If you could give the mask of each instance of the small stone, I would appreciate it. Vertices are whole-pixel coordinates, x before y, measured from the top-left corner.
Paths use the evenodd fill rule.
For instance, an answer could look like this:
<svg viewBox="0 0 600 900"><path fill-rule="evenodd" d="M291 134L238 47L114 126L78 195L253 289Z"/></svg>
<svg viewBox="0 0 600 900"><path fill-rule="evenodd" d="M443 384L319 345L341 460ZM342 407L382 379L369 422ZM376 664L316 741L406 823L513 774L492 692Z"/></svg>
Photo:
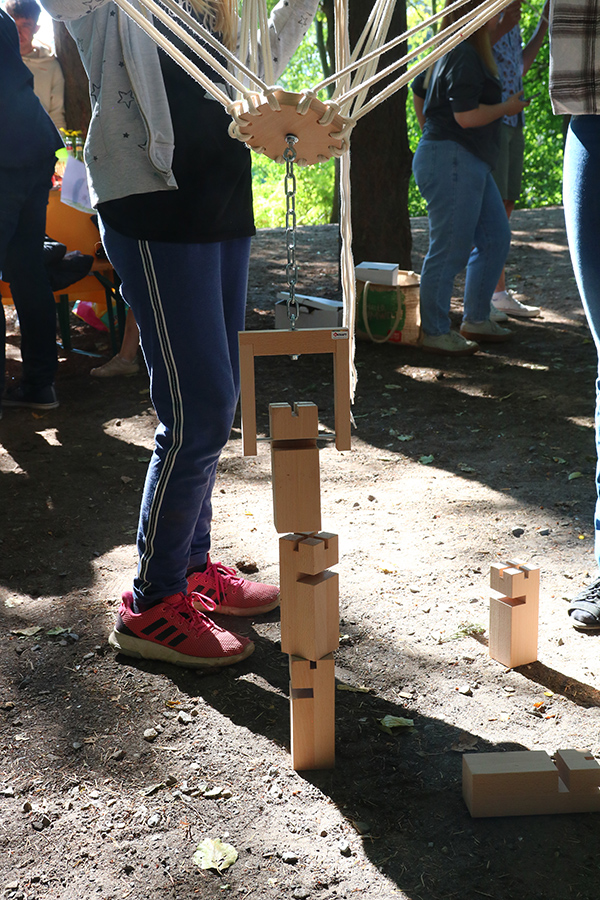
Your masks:
<svg viewBox="0 0 600 900"><path fill-rule="evenodd" d="M224 788L221 793L222 798L227 799L231 798L233 795L233 791L229 788Z"/></svg>
<svg viewBox="0 0 600 900"><path fill-rule="evenodd" d="M83 746L82 742L76 741L72 743L72 748L76 750L80 750Z"/></svg>
<svg viewBox="0 0 600 900"><path fill-rule="evenodd" d="M148 742L153 742L157 738L159 733L157 729L152 727L144 730L143 735L143 739Z"/></svg>
<svg viewBox="0 0 600 900"><path fill-rule="evenodd" d="M161 820L161 816L158 812L154 812L156 813L151 814L147 821L148 827L155 827L159 825Z"/></svg>
<svg viewBox="0 0 600 900"><path fill-rule="evenodd" d="M183 711L179 711L177 718L177 721L181 724L187 725L191 723L192 719L191 715L187 712Z"/></svg>
<svg viewBox="0 0 600 900"><path fill-rule="evenodd" d="M246 557L240 559L236 561L236 568L244 574L254 574L258 572L259 568L255 560Z"/></svg>
<svg viewBox="0 0 600 900"><path fill-rule="evenodd" d="M298 855L291 851L284 851L281 855L282 861L286 863L291 865L295 865L298 861Z"/></svg>
<svg viewBox="0 0 600 900"><path fill-rule="evenodd" d="M74 643L79 641L79 635L73 632L68 632L65 637L68 642Z"/></svg>
<svg viewBox="0 0 600 900"><path fill-rule="evenodd" d="M23 803L23 804L21 808L24 813L28 813L32 811L32 804L28 800Z"/></svg>
<svg viewBox="0 0 600 900"><path fill-rule="evenodd" d="M551 531L551 529L549 528L541 528L539 532L540 535L545 536L550 535Z"/></svg>
<svg viewBox="0 0 600 900"><path fill-rule="evenodd" d="M338 843L338 847L341 855L347 857L351 856L351 848L349 842L345 839L341 839Z"/></svg>
<svg viewBox="0 0 600 900"><path fill-rule="evenodd" d="M10 786L8 786L0 789L0 796L9 797L14 797L15 795L14 788Z"/></svg>
<svg viewBox="0 0 600 900"><path fill-rule="evenodd" d="M560 638L559 636L558 642L557 642L559 647L564 645L564 641L561 636Z"/></svg>
<svg viewBox="0 0 600 900"><path fill-rule="evenodd" d="M374 502L376 499L377 498L373 495L368 495L367 499L368 499L369 502Z"/></svg>
<svg viewBox="0 0 600 900"><path fill-rule="evenodd" d="M92 799L99 799L100 797L100 792L95 789L89 792L89 797Z"/></svg>
<svg viewBox="0 0 600 900"><path fill-rule="evenodd" d="M116 749L113 753L111 758L118 761L124 758L126 754L125 750L121 749Z"/></svg>
<svg viewBox="0 0 600 900"><path fill-rule="evenodd" d="M14 881L9 883L4 886L4 890L7 892L10 891L14 891L18 890L19 885L19 881Z"/></svg>
<svg viewBox="0 0 600 900"><path fill-rule="evenodd" d="M217 786L206 790L202 793L204 797L210 799L216 799L220 797L222 793L223 788Z"/></svg>
<svg viewBox="0 0 600 900"><path fill-rule="evenodd" d="M319 831L319 836L324 838L328 836L328 831L324 828Z"/></svg>
<svg viewBox="0 0 600 900"><path fill-rule="evenodd" d="M524 528L520 527L515 527L511 529L512 536L519 537L524 534Z"/></svg>
<svg viewBox="0 0 600 900"><path fill-rule="evenodd" d="M83 661L87 661L95 658L95 653L93 652L89 652L82 657Z"/></svg>
<svg viewBox="0 0 600 900"><path fill-rule="evenodd" d="M169 774L165 780L165 784L167 787L171 787L177 784L177 778L174 774Z"/></svg>
<svg viewBox="0 0 600 900"><path fill-rule="evenodd" d="M297 887L293 889L292 896L293 900L306 900L310 895L310 891L303 887Z"/></svg>
<svg viewBox="0 0 600 900"><path fill-rule="evenodd" d="M461 694L465 696L472 697L472 690L469 684L462 684L455 689Z"/></svg>

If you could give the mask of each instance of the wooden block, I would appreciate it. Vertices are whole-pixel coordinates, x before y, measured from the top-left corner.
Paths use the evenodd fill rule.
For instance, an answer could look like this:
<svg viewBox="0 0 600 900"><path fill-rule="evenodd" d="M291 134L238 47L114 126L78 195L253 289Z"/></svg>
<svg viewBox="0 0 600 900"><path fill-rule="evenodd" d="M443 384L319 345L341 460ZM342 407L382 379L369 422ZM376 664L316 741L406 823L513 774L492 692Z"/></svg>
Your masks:
<svg viewBox="0 0 600 900"><path fill-rule="evenodd" d="M594 784L585 790L569 790L559 775L559 769L545 751L518 751L469 754L463 755L463 797L472 817L549 814L600 811L600 790ZM582 762L574 760L570 755L574 751L558 751L565 756L560 764L567 768L573 763L575 772L581 771ZM588 759L584 771L592 771Z"/></svg>
<svg viewBox="0 0 600 900"><path fill-rule="evenodd" d="M292 766L296 770L323 769L333 768L335 764L335 682L333 657L329 655L317 661L311 661L294 656L290 657L290 689Z"/></svg>
<svg viewBox="0 0 600 900"><path fill-rule="evenodd" d="M269 405L270 437L273 442L284 441L295 441L303 439L318 439L318 408L314 403L306 402L296 402L293 408L287 403L273 403Z"/></svg>
<svg viewBox="0 0 600 900"><path fill-rule="evenodd" d="M568 750L558 750L555 756L555 762L561 779L570 792L592 792L600 786L600 766L592 754L573 749Z"/></svg>
<svg viewBox="0 0 600 900"><path fill-rule="evenodd" d="M528 566L518 561L510 561L506 566L492 564L490 572L490 581L493 589L490 601L489 654L493 658L510 668L531 663L537 660L539 608L539 568Z"/></svg>
<svg viewBox="0 0 600 900"><path fill-rule="evenodd" d="M339 581L337 573L326 571L319 574L301 577L295 582L293 596L287 596L281 600L281 648L283 652L315 661L320 659L339 647Z"/></svg>
<svg viewBox="0 0 600 900"><path fill-rule="evenodd" d="M341 451L351 449L350 374L350 336L347 328L337 329L324 328L320 329L302 329L294 331L252 331L239 333L241 393L241 411L244 455L257 455L256 428L256 404L254 376L254 357L265 355L292 355L332 353L333 357L336 448Z"/></svg>
<svg viewBox="0 0 600 900"><path fill-rule="evenodd" d="M271 456L272 483L275 527L278 533L287 532L294 530L310 532L320 530L321 523L319 452L315 444L309 447L305 441L285 441L282 446L273 446Z"/></svg>
<svg viewBox="0 0 600 900"><path fill-rule="evenodd" d="M331 533L320 532L310 535L293 533L280 538L280 568L293 568L295 573L315 575L336 564L339 560L338 536Z"/></svg>
<svg viewBox="0 0 600 900"><path fill-rule="evenodd" d="M510 598L526 597L539 600L539 586L540 572L539 567L533 567L518 561L511 561L506 565L492 564L490 568L490 584L492 589Z"/></svg>

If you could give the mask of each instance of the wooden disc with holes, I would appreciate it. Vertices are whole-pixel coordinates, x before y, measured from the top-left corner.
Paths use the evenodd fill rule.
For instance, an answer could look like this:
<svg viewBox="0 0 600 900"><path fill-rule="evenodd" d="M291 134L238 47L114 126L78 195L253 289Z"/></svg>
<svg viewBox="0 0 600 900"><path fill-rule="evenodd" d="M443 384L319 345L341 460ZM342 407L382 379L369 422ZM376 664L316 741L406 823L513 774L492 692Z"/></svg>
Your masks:
<svg viewBox="0 0 600 900"><path fill-rule="evenodd" d="M332 147L340 151L347 148L347 143L330 135L340 132L347 126L348 121L338 113L327 126L319 124L319 120L328 112L328 107L316 98L312 99L309 110L303 116L297 112L297 106L303 95L276 89L274 94L280 105L280 110L273 110L265 98L258 106L259 114L249 114L247 102L237 116L233 133L238 139L243 141L252 149L260 151L273 160L281 162L283 153L287 146L286 136L293 133L299 140L294 146L296 151L296 160L299 165L311 165L330 158L334 153ZM240 119L249 124L239 124Z"/></svg>

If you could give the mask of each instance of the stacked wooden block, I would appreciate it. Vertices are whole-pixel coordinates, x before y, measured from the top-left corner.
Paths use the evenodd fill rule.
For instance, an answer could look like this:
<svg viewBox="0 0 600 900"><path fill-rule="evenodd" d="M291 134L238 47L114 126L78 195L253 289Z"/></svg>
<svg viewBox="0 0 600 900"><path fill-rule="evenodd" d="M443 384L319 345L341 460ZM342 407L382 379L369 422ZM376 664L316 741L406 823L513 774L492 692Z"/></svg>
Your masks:
<svg viewBox="0 0 600 900"><path fill-rule="evenodd" d="M335 689L333 652L339 645L339 577L328 568L338 562L338 541L336 535L321 532L319 461L316 442L318 434L318 409L313 403L295 403L293 411L289 404L270 404L270 434L272 445L272 473L275 525L278 532L293 531L280 539L281 618L281 647L290 656L290 690L292 767L297 770L333 767L335 762Z"/></svg>
<svg viewBox="0 0 600 900"><path fill-rule="evenodd" d="M540 572L538 568L513 560L504 565L492 564L490 578L492 592L490 603L489 648L490 656L510 668L531 663L537 660Z"/></svg>

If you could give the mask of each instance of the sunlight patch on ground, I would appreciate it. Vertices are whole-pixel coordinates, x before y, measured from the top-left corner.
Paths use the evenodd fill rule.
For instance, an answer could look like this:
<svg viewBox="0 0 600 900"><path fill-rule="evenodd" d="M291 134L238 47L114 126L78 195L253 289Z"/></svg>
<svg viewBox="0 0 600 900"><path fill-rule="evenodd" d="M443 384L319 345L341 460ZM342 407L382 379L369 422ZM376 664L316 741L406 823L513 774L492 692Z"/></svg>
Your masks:
<svg viewBox="0 0 600 900"><path fill-rule="evenodd" d="M53 446L62 446L61 442L58 438L58 428L48 428L43 430L35 432L40 436L50 445Z"/></svg>
<svg viewBox="0 0 600 900"><path fill-rule="evenodd" d="M25 475L27 474L14 459L7 450L0 446L0 472L8 474Z"/></svg>
<svg viewBox="0 0 600 900"><path fill-rule="evenodd" d="M593 429L594 427L594 420L593 416L571 416L566 418L565 420L578 427Z"/></svg>
<svg viewBox="0 0 600 900"><path fill-rule="evenodd" d="M137 446L138 450L154 450L154 433L157 421L154 415L139 415L128 418L118 418L109 420L103 424L103 430L109 436L124 443Z"/></svg>

